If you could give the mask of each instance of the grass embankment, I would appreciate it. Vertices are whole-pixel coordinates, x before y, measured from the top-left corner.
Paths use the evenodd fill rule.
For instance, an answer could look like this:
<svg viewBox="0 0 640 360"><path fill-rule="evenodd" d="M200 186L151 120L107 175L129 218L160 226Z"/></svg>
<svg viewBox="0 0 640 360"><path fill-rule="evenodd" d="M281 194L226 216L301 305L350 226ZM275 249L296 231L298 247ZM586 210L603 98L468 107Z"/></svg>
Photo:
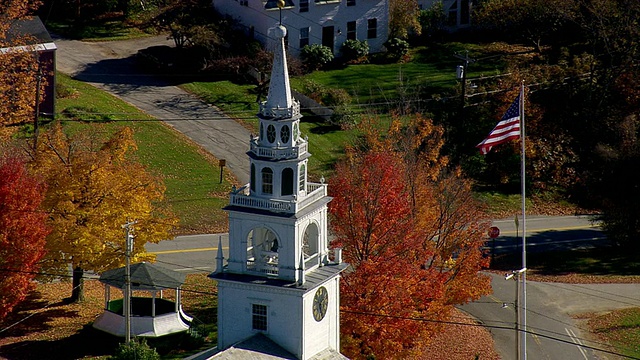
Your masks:
<svg viewBox="0 0 640 360"><path fill-rule="evenodd" d="M625 355L633 359L640 359L640 308L631 308L629 309L618 310L599 315L595 315L588 320L588 325L591 330L599 340L603 340L614 347L616 351Z"/></svg>
<svg viewBox="0 0 640 360"><path fill-rule="evenodd" d="M87 84L74 80L63 74L58 74L58 85L65 97L57 100L57 110L66 127L71 130L100 126L107 132L114 131L117 127L128 126L133 129L138 147L136 154L140 161L154 174L162 178L166 186L166 198L181 221L180 233L198 233L226 231L226 215L221 209L228 201L227 195L233 180L226 172L222 183L219 182L219 170L217 160L181 134L132 106L107 93Z"/></svg>
<svg viewBox="0 0 640 360"><path fill-rule="evenodd" d="M109 41L124 40L148 36L150 36L150 33L143 31L133 23L123 22L121 16L116 16L112 17L105 17L98 19L93 18L91 22L76 24L64 22L50 21L46 22L46 27L50 32L73 39L78 39L84 41Z"/></svg>

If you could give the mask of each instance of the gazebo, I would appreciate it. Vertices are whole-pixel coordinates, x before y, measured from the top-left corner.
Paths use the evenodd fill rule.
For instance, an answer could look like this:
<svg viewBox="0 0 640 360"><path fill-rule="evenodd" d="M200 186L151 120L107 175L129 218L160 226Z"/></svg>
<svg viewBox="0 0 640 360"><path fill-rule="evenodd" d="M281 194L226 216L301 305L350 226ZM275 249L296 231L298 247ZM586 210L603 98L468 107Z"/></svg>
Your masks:
<svg viewBox="0 0 640 360"><path fill-rule="evenodd" d="M183 312L181 304L181 294L180 289L185 280L185 275L150 263L142 262L130 266L131 291L145 291L150 293L150 297L131 297L131 336L150 337L156 337L185 331L189 329L192 318ZM105 284L105 311L93 322L93 327L116 336L125 337L124 293L126 269L124 267L105 271L98 280ZM176 289L176 302L162 298L164 289ZM122 289L123 298L111 300L111 287Z"/></svg>

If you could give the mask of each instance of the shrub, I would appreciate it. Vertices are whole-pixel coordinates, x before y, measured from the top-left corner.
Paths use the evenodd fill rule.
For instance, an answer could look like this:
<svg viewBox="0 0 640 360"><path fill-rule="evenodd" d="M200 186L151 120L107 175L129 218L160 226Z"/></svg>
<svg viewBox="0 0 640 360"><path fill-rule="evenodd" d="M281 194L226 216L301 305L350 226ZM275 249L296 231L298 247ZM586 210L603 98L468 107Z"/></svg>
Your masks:
<svg viewBox="0 0 640 360"><path fill-rule="evenodd" d="M348 93L343 89L339 89L329 88L317 82L309 80L304 80L302 90L304 94L317 102L333 109L334 112L329 120L330 124L339 125L345 128L353 126L356 118L350 109L349 106L352 100Z"/></svg>
<svg viewBox="0 0 640 360"><path fill-rule="evenodd" d="M113 115L109 114L100 113L100 111L94 108L90 108L79 106L74 106L66 108L62 111L63 119L68 119L76 121L91 122L103 122L105 123L113 121L115 118Z"/></svg>
<svg viewBox="0 0 640 360"><path fill-rule="evenodd" d="M362 62L361 59L366 58L369 52L369 48L368 44L366 40L361 41L357 40L346 40L342 46L342 55L346 62Z"/></svg>
<svg viewBox="0 0 640 360"><path fill-rule="evenodd" d="M155 349L149 347L145 339L139 341L135 339L128 344L120 344L116 350L116 353L108 359L112 360L159 360L160 358L159 354L157 353Z"/></svg>
<svg viewBox="0 0 640 360"><path fill-rule="evenodd" d="M393 58L397 60L401 59L408 53L409 49L409 44L407 41L397 38L390 39L384 44L387 49L389 55Z"/></svg>
<svg viewBox="0 0 640 360"><path fill-rule="evenodd" d="M302 48L300 55L303 62L307 68L312 71L320 69L320 68L333 60L334 56L330 48L319 44L313 44L311 45L307 45Z"/></svg>
<svg viewBox="0 0 640 360"><path fill-rule="evenodd" d="M429 9L421 10L418 17L422 30L422 38L429 42L435 39L445 32L447 18L445 14L443 3L440 1L433 4Z"/></svg>

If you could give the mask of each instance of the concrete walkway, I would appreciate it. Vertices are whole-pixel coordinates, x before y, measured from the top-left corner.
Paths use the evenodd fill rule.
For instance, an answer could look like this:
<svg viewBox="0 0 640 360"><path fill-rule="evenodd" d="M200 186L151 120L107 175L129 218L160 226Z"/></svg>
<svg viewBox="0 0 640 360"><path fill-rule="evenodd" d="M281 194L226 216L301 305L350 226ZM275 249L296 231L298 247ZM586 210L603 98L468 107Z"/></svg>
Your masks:
<svg viewBox="0 0 640 360"><path fill-rule="evenodd" d="M57 70L111 93L151 115L165 122L184 134L219 159L225 159L227 169L233 173L241 184L249 183L249 160L245 153L249 150L250 132L235 121L225 116L219 109L204 102L169 82L150 75L142 74L135 67L135 54L141 49L158 45L174 45L163 36L108 42L86 42L54 38L57 48Z"/></svg>

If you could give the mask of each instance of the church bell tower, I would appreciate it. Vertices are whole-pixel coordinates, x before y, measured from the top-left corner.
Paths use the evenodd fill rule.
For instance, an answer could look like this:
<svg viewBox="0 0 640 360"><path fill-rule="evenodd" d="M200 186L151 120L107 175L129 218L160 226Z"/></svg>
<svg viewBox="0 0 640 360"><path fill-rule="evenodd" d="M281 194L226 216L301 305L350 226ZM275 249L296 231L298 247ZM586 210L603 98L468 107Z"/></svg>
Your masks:
<svg viewBox="0 0 640 360"><path fill-rule="evenodd" d="M250 139L250 182L238 189L234 188L230 195L230 203L225 208L229 216L229 253L225 260L219 245L216 273L211 275L218 283L218 348L222 350L260 333L298 358L304 360L326 353L329 358L344 358L339 353L339 286L340 274L347 266L341 259L341 249L328 250L327 205L330 201L325 182L311 183L307 177L309 154L307 139L300 133L300 104L291 96L284 41L287 29L280 25L273 29L272 35L276 40L270 84L267 99L259 105L259 134Z"/></svg>

